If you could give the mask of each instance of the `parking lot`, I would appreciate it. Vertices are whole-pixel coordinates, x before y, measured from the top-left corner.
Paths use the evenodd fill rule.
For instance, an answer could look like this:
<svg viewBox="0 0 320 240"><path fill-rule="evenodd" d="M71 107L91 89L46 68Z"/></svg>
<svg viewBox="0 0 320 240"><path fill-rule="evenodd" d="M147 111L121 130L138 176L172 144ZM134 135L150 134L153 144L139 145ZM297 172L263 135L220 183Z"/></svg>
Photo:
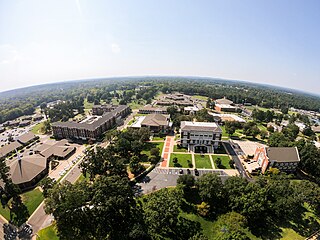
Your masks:
<svg viewBox="0 0 320 240"><path fill-rule="evenodd" d="M27 132L31 131L32 128L37 124L41 122L42 121L37 121L26 127L15 127L7 129L4 132L0 134L0 147L1 147L9 142L8 141L9 136L13 136L12 137L14 140L20 136L21 135Z"/></svg>

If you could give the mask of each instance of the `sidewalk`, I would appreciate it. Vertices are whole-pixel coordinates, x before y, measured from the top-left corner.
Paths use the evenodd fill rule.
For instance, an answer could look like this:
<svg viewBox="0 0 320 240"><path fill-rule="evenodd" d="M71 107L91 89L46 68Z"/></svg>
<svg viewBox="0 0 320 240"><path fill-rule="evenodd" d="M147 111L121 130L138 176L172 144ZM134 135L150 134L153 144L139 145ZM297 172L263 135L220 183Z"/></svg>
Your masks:
<svg viewBox="0 0 320 240"><path fill-rule="evenodd" d="M161 167L163 167L165 168L169 166L170 155L172 151L174 142L174 136L167 136L165 141L164 148L162 154L163 161L161 163Z"/></svg>

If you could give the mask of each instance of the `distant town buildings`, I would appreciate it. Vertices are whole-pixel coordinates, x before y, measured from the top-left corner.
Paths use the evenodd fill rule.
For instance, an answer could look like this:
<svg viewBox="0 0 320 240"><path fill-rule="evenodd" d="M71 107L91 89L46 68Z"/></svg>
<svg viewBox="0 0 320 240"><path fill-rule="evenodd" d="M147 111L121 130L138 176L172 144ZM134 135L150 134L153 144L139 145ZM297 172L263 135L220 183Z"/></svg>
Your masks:
<svg viewBox="0 0 320 240"><path fill-rule="evenodd" d="M194 105L194 101L190 98L192 97L190 96L179 93L174 93L176 94L168 94L164 95L161 99L156 101L156 105L165 106L173 106L173 105L181 107L192 106Z"/></svg>
<svg viewBox="0 0 320 240"><path fill-rule="evenodd" d="M65 139L96 140L103 135L102 134L116 125L116 123L129 114L131 110L129 106L123 105L119 105L109 112L105 112L102 116L91 116L81 122L70 121L66 122L58 122L52 123L53 136L59 139L67 138Z"/></svg>
<svg viewBox="0 0 320 240"><path fill-rule="evenodd" d="M207 153L213 153L214 149L218 148L222 135L222 131L218 124L210 122L200 122L182 121L180 129L180 144L184 147L188 148L188 151Z"/></svg>

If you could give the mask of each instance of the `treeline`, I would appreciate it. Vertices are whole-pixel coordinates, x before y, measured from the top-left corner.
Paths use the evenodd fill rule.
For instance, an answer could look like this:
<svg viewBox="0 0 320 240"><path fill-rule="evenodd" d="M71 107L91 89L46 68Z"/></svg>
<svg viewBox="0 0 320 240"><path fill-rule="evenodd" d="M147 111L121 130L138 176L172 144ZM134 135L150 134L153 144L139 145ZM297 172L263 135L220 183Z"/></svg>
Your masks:
<svg viewBox="0 0 320 240"><path fill-rule="evenodd" d="M241 83L234 81L227 81L211 79L195 78L163 77L143 77L139 78L121 78L78 81L37 86L5 92L0 94L0 123L11 120L26 114L31 114L37 106L44 102L49 102L57 100L68 100L75 96L87 98L91 101L109 100L113 97L112 94L115 90L125 90L127 94L121 96L124 102L129 102L132 98L134 93L134 89L140 86L149 86L149 87L137 93L137 99L143 99L149 102L155 95L158 90L167 93L178 91L186 94L207 96L214 99L226 97L237 103L250 103L264 107L279 108L279 109L293 107L301 109L319 111L320 107L320 98L315 96L297 93L289 93L282 90L269 88L247 83Z"/></svg>

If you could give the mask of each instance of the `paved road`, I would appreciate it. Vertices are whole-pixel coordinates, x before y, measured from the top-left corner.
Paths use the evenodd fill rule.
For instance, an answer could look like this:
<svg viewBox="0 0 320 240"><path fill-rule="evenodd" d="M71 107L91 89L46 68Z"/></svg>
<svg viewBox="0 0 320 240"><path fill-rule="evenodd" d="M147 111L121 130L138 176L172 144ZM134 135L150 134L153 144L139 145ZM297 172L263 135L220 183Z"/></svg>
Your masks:
<svg viewBox="0 0 320 240"><path fill-rule="evenodd" d="M223 143L228 153L232 158L240 175L241 176L245 178L249 181L250 181L254 180L250 177L249 177L240 160L238 156L229 141L223 141Z"/></svg>
<svg viewBox="0 0 320 240"><path fill-rule="evenodd" d="M36 233L43 228L44 228L50 225L53 219L53 215L47 215L44 210L44 202L42 202L29 219L28 222L33 228L33 232ZM79 161L65 176L61 181L68 181L72 183L73 183L78 179L81 174L81 169L80 171L79 165L81 161Z"/></svg>

